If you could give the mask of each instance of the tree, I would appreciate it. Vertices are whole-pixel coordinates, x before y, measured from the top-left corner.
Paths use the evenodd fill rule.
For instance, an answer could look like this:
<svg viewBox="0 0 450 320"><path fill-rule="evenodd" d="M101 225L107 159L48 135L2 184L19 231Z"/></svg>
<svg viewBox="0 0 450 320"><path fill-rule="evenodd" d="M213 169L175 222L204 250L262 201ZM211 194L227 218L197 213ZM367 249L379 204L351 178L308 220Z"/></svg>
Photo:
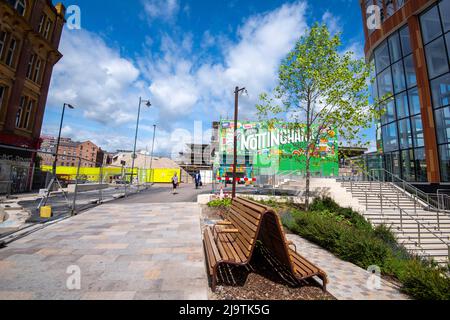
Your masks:
<svg viewBox="0 0 450 320"><path fill-rule="evenodd" d="M286 121L291 129L301 129L304 134L304 139L307 147L303 148L303 155L298 156L299 161L305 161L306 184L305 197L306 209L309 210L310 198L311 161L326 127L338 130L341 142L348 141L354 144L363 145L361 130L371 128L375 119L380 116L376 108L369 105L369 81L370 69L363 59L355 59L352 52L340 53L341 45L340 33L332 36L325 25L316 24L297 42L295 47L284 60L279 69L279 83L272 94L263 93L260 97L260 103L257 107L259 117L270 123Z"/></svg>

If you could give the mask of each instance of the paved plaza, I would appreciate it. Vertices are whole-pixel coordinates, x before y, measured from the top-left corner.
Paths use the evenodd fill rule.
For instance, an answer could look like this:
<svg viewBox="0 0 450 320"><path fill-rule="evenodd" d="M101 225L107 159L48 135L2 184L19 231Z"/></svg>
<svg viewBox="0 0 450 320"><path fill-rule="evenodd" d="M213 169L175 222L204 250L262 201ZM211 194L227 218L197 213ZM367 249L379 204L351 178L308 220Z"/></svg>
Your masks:
<svg viewBox="0 0 450 320"><path fill-rule="evenodd" d="M205 271L200 226L200 209L196 203L142 204L133 205L125 204L109 204L98 207L78 216L48 227L13 243L6 248L0 250L0 299L141 299L207 299L208 285ZM72 279L68 271L72 271L78 267L81 272L81 290L68 290L67 285L68 279Z"/></svg>
<svg viewBox="0 0 450 320"><path fill-rule="evenodd" d="M294 242L299 253L318 266L326 272L329 278L329 283L327 287L327 291L339 300L405 300L409 299L407 295L402 294L399 289L392 283L382 280L379 289L372 290L366 285L370 275L366 270L362 269L355 265L341 260L326 250L296 235L287 235L289 241Z"/></svg>

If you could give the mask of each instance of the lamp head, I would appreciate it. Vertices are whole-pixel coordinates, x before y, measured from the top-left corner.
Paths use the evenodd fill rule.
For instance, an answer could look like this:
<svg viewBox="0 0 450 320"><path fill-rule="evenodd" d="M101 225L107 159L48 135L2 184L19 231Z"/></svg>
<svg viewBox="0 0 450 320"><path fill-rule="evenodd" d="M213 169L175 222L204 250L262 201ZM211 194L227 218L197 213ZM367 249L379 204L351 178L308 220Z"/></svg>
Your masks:
<svg viewBox="0 0 450 320"><path fill-rule="evenodd" d="M67 104L65 105L71 109L75 109L74 106L71 105L71 104Z"/></svg>

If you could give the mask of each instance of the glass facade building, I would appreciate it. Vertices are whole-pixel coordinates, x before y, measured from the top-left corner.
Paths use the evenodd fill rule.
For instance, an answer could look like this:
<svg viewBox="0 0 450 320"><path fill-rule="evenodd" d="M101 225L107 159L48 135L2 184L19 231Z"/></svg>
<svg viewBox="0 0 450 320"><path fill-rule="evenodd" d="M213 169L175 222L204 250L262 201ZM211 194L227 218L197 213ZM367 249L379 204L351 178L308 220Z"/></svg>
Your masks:
<svg viewBox="0 0 450 320"><path fill-rule="evenodd" d="M374 84L372 89L374 98L379 101L380 108L384 111L380 120L383 157L383 164L386 170L393 173L410 182L435 184L450 183L450 0L365 0L360 2L363 11L366 39L366 57L373 67ZM372 29L367 22L375 4L379 9L379 25Z"/></svg>

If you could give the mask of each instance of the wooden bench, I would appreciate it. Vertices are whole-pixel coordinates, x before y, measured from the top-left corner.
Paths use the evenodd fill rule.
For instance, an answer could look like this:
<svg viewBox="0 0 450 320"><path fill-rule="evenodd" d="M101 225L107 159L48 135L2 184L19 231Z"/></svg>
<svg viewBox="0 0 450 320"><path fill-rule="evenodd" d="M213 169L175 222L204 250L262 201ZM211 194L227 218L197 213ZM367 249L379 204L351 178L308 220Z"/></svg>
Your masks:
<svg viewBox="0 0 450 320"><path fill-rule="evenodd" d="M211 278L211 287L214 292L217 284L218 269L222 265L244 266L249 264L258 240L267 249L274 258L285 267L298 280L306 280L316 276L322 280L322 285L324 292L328 281L326 273L296 252L296 248L290 248L293 244L287 240L279 217L273 209L243 198L235 198L233 201L225 220L218 223L212 227L208 226L204 229L203 237L208 273Z"/></svg>

